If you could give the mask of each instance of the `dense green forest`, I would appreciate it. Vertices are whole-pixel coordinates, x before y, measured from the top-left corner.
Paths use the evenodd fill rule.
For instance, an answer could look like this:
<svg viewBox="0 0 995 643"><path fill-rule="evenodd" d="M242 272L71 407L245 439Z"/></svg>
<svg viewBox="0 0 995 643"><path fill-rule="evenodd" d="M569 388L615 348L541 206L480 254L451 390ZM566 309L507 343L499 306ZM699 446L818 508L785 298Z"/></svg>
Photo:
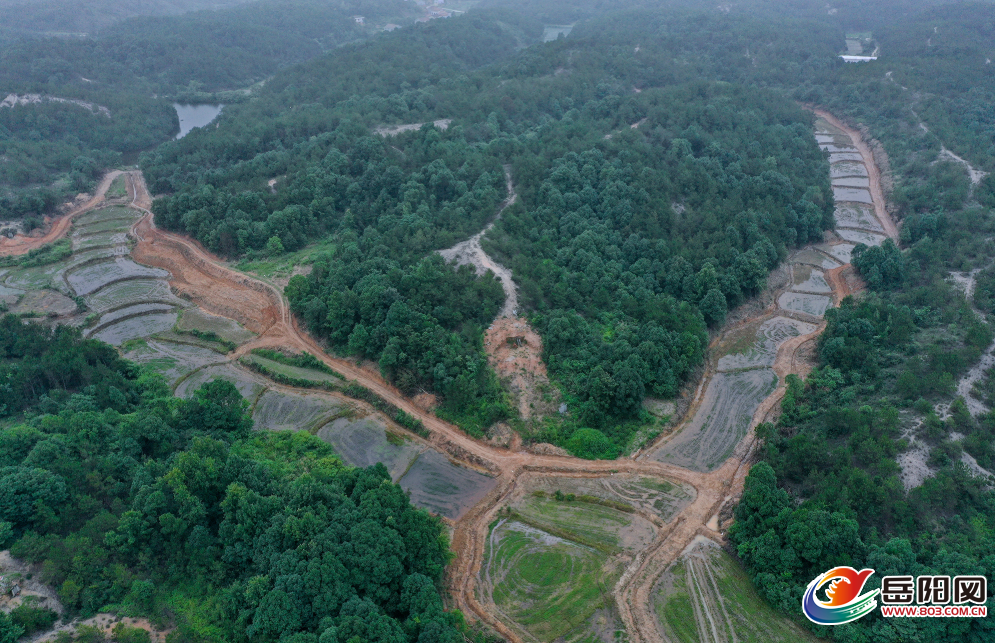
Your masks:
<svg viewBox="0 0 995 643"><path fill-rule="evenodd" d="M88 616L108 606L122 615L145 615L161 626L176 625L169 641L270 641L312 643L359 641L450 643L461 639L459 612L443 612L440 590L442 574L449 557L447 537L441 521L414 507L381 464L365 470L346 468L323 442L307 433L253 432L246 402L226 380L211 381L186 400L172 397L162 378L121 359L112 346L82 338L77 330L25 324L10 314L0 319L0 377L5 421L0 429L0 547L27 561L41 564L41 581L54 587L69 616ZM0 614L0 641L14 641L23 630L54 621L46 608L30 607Z"/></svg>
<svg viewBox="0 0 995 643"><path fill-rule="evenodd" d="M693 69L667 60L686 45L688 28L710 32L728 25L727 19L680 17L650 25L670 31L638 51L617 44L643 14L612 20L590 35L516 52L522 36L537 33L538 23L486 10L378 38L283 73L262 89L255 100L226 111L217 130L199 132L143 156L142 166L152 191L175 193L154 203L159 224L190 233L214 250L230 256L296 250L314 235L326 236L330 247L308 277L295 277L286 291L292 305L316 335L327 337L337 349L379 361L382 372L409 394L426 389L441 395L443 412L475 434L509 413L483 357L481 330L493 317L503 293L489 277L463 284L436 276L430 297L418 273L442 262L426 257L482 229L504 194L502 165L508 165L520 199L489 237L489 249L514 272L525 304L546 341L548 367L566 391L572 419L542 427L531 437L565 445L576 428L598 428L612 439L606 458L628 444L645 393L671 397L703 358L707 325L721 325L727 310L762 288L767 274L791 248L818 238L833 222L827 162L811 137L811 116L772 92L692 80L703 68L754 77L750 63L729 66L734 45L703 45ZM431 127L392 137L370 136L377 125L453 118L445 131ZM745 43L759 31L774 37L778 32L756 22L738 34ZM826 58L834 51L828 35L810 44ZM282 188L272 195L265 182L279 175Z"/></svg>
<svg viewBox="0 0 995 643"><path fill-rule="evenodd" d="M169 100L226 102L247 99L242 89L264 80L280 68L320 56L324 51L370 36L385 22L409 22L417 11L402 0L330 3L318 1L261 0L223 11L202 11L179 16L144 16L122 21L83 39L19 34L0 42L0 96L34 94L55 99L0 109L0 215L0 219L28 217L28 229L68 197L92 188L94 180L104 169L121 164L123 157L154 146L174 135L180 125ZM351 16L363 12L370 23L359 26Z"/></svg>

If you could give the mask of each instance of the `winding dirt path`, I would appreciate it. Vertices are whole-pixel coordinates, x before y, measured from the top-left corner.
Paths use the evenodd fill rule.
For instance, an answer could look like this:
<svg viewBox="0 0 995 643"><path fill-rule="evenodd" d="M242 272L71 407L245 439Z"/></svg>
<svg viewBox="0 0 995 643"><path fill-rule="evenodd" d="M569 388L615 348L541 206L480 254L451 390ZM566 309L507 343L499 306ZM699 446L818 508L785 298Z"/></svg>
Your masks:
<svg viewBox="0 0 995 643"><path fill-rule="evenodd" d="M74 208L66 214L55 220L48 231L43 236L35 237L17 234L12 238L0 237L0 256L20 255L53 242L63 236L68 230L74 218L79 215L100 206L105 200L106 194L113 180L125 172L116 170L105 174L93 196L85 203Z"/></svg>
<svg viewBox="0 0 995 643"><path fill-rule="evenodd" d="M496 616L495 606L479 602L477 591L490 523L516 490L521 475L534 472L546 476L610 476L618 472L635 473L687 484L695 489L696 498L659 531L653 542L628 566L613 591L618 611L632 643L664 641L653 607L652 591L658 577L698 535L721 541L722 536L710 528L723 505L737 501L756 448L755 427L773 414L785 392L783 381L788 373L807 373L808 363L798 355L822 330L822 324L813 332L781 343L773 367L782 384L758 406L751 419L749 431L722 466L708 474L640 457L610 461L590 461L569 457L533 454L495 447L471 437L417 405L382 378L352 362L328 355L319 343L299 327L281 293L275 287L231 269L191 239L158 229L149 210L152 202L140 172L127 173L132 206L146 214L131 229L137 243L132 253L137 262L170 270L170 282L177 291L209 312L232 318L259 335L230 355L235 358L257 347L284 347L307 352L421 421L430 433L429 443L454 458L491 472L499 481L491 492L454 523L452 548L456 556L448 571L447 579L453 603L470 619L484 621L508 640L517 643L522 639ZM876 213L888 233L897 236L897 231L885 211L878 173L869 150L857 133L823 112L816 112L850 135L863 156L870 175ZM68 229L70 217L97 206L114 176L108 175L91 203L67 216L65 223L44 237L50 242ZM853 289L839 269L826 272L836 302ZM512 186L496 217L516 200ZM22 254L40 243L9 249L8 254ZM698 389L699 398L715 369L709 369ZM758 314L755 319L767 318L778 311L776 305ZM695 411L692 407L685 419L690 422Z"/></svg>
<svg viewBox="0 0 995 643"><path fill-rule="evenodd" d="M492 229L504 211L518 200L512 179L510 165L504 165L504 170L508 196L499 207L495 215L485 228L467 240L459 243L448 249L437 251L448 262L455 261L457 266L468 265L474 266L478 275L483 275L489 269L501 281L506 299L498 315L499 318L513 317L517 315L517 288L512 278L511 270L497 263L482 250L481 243L481 237Z"/></svg>

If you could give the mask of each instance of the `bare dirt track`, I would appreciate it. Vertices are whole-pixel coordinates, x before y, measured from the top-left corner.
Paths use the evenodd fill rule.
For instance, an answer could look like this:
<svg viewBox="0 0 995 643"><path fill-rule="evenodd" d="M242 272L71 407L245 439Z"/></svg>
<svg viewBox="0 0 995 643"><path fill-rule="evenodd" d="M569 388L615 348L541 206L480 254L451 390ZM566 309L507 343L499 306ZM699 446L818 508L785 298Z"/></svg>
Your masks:
<svg viewBox="0 0 995 643"><path fill-rule="evenodd" d="M521 475L608 477L618 472L633 473L684 483L696 489L695 499L659 530L652 543L635 557L612 591L620 618L632 643L664 641L651 600L655 581L697 535L722 540L715 517L725 505L737 501L757 444L753 428L774 414L784 393L783 378L790 373L805 374L811 365L807 359L812 341L822 331L822 323L814 332L794 337L780 344L772 366L782 384L754 410L747 434L737 445L732 456L712 472L699 472L645 458L650 449L637 457L611 461L590 461L562 456L537 454L500 448L472 438L409 399L376 374L348 360L328 355L318 342L299 327L281 293L273 286L231 269L191 239L156 228L150 208L152 204L140 172L128 172L128 183L133 207L146 213L131 229L137 243L132 255L137 262L169 270L172 288L209 312L234 319L259 336L241 347L231 357L238 357L257 347L280 347L307 352L421 421L430 433L429 442L452 458L492 473L499 481L489 494L453 524L452 548L455 554L447 579L454 607L460 608L469 619L483 621L511 642L522 639L497 617L493 605L480 603L477 588L490 524L515 492ZM878 172L868 149L854 130L846 128L826 113L818 114L849 134L864 156L871 179L875 211L888 235L898 235L885 210ZM107 175L88 207L75 210L43 237L47 241L7 248L0 246L0 253L20 254L55 239L69 228L71 217L97 206L114 176ZM825 272L835 302L861 287L846 266ZM778 307L774 304L736 321L735 327L771 316ZM716 369L708 368L698 391L703 391ZM693 403L684 420L693 418L696 408Z"/></svg>

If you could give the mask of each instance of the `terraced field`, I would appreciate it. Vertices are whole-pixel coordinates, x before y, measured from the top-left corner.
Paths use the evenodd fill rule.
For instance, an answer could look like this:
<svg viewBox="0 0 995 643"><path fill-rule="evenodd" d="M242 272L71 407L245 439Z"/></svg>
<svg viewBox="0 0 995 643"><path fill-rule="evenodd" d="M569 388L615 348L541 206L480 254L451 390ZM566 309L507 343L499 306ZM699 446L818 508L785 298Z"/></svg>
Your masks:
<svg viewBox="0 0 995 643"><path fill-rule="evenodd" d="M711 471L719 467L732 453L736 446L748 431L754 410L776 388L777 378L773 370L768 367L737 372L719 372L714 375L706 388L700 407L691 420L673 437L648 456L654 460L676 465L697 471Z"/></svg>
<svg viewBox="0 0 995 643"><path fill-rule="evenodd" d="M673 643L814 643L821 641L806 630L787 620L766 603L756 592L746 574L735 560L712 541L699 536L661 577L654 590L653 601L661 632Z"/></svg>
<svg viewBox="0 0 995 643"><path fill-rule="evenodd" d="M415 458L406 471L397 481L404 490L409 493L412 501L417 505L444 517L456 519L478 502L496 485L496 479L483 473L456 464L443 454L433 449L426 449Z"/></svg>

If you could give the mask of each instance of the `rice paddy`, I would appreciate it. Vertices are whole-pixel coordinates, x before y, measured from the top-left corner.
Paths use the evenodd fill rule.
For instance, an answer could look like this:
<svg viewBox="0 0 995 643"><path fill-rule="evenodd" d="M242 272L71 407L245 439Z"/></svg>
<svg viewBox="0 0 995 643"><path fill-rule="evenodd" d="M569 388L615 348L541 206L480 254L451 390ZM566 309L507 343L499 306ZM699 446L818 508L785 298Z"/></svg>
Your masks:
<svg viewBox="0 0 995 643"><path fill-rule="evenodd" d="M860 162L863 160L861 155L856 152L838 152L829 154L829 162L832 164L838 163L842 161L855 161Z"/></svg>
<svg viewBox="0 0 995 643"><path fill-rule="evenodd" d="M716 373L707 385L701 405L695 415L684 427L649 456L653 460L670 463L699 471L712 471L723 463L733 452L735 447L748 431L753 413L759 405L776 387L777 377L769 367L743 371Z"/></svg>
<svg viewBox="0 0 995 643"><path fill-rule="evenodd" d="M397 481L404 490L409 493L413 503L432 512L451 519L457 519L467 510L482 499L497 484L495 479L482 473L456 465L445 456L437 451L429 449L418 455L403 476Z"/></svg>
<svg viewBox="0 0 995 643"><path fill-rule="evenodd" d="M137 278L164 278L168 276L168 272L161 269L142 266L127 258L121 257L114 260L85 266L66 275L66 279L77 295L86 295L94 292L105 286L117 282Z"/></svg>
<svg viewBox="0 0 995 643"><path fill-rule="evenodd" d="M599 625L611 634L618 626L611 611L611 590L621 571L621 565L609 563L606 554L564 538L557 537L513 519L502 519L493 528L487 544L483 591L488 592L506 622L512 623L531 640L572 642L599 639L591 633ZM607 622L602 624L593 622L599 615Z"/></svg>
<svg viewBox="0 0 995 643"><path fill-rule="evenodd" d="M258 399L253 409L253 416L256 430L290 431L303 430L313 433L333 419L349 411L345 404L328 395L309 394L295 394L270 389L264 392Z"/></svg>
<svg viewBox="0 0 995 643"><path fill-rule="evenodd" d="M871 207L862 204L850 203L841 203L836 205L834 216L838 227L845 227L862 228L884 232L883 228L875 216Z"/></svg>
<svg viewBox="0 0 995 643"><path fill-rule="evenodd" d="M225 340L241 344L254 338L255 334L243 327L235 321L225 317L211 314L198 308L190 308L182 312L175 329L180 332L189 331L197 331L205 333L213 333Z"/></svg>
<svg viewBox="0 0 995 643"><path fill-rule="evenodd" d="M856 244L862 244L870 246L878 246L882 244L886 238L883 234L875 234L859 230L843 229L839 229L835 232L844 240Z"/></svg>
<svg viewBox="0 0 995 643"><path fill-rule="evenodd" d="M778 299L778 305L785 310L799 312L818 317L822 317L827 309L832 306L832 301L831 297L827 296L793 292L785 292Z"/></svg>
<svg viewBox="0 0 995 643"><path fill-rule="evenodd" d="M382 423L371 417L359 419L339 418L327 424L316 432L318 437L331 445L337 454L347 463L359 467L366 467L382 462L390 473L393 480L397 481L407 470L419 453L427 447L402 434L393 433Z"/></svg>
<svg viewBox="0 0 995 643"><path fill-rule="evenodd" d="M815 247L829 254L839 262L839 265L846 264L851 262L852 252L855 246L851 244L844 243L835 245L821 244ZM829 267L838 267L836 264Z"/></svg>
<svg viewBox="0 0 995 643"><path fill-rule="evenodd" d="M835 183L832 187L835 200L838 202L855 202L869 204L873 203L869 190L865 188L860 188L838 187Z"/></svg>
<svg viewBox="0 0 995 643"><path fill-rule="evenodd" d="M794 263L806 264L825 269L830 269L839 267L843 262L833 260L832 258L828 257L812 248L805 248L792 256L790 260Z"/></svg>
<svg viewBox="0 0 995 643"><path fill-rule="evenodd" d="M800 291L818 293L831 293L831 288L826 281L824 272L807 265L801 264L797 264L792 267L792 289Z"/></svg>
<svg viewBox="0 0 995 643"><path fill-rule="evenodd" d="M838 179L845 177L868 177L868 173L866 168L862 162L846 161L835 163L830 166L830 176L833 183Z"/></svg>
<svg viewBox="0 0 995 643"><path fill-rule="evenodd" d="M146 314L123 320L92 334L92 337L116 346L120 345L127 341L140 338L144 338L171 329L175 323L178 316L175 312Z"/></svg>
<svg viewBox="0 0 995 643"><path fill-rule="evenodd" d="M720 356L717 367L719 371L732 371L762 367L770 367L774 365L778 349L783 342L792 337L813 332L815 325L784 317L778 316L760 323L744 327L735 333L731 333L728 343L723 347L726 352Z"/></svg>

